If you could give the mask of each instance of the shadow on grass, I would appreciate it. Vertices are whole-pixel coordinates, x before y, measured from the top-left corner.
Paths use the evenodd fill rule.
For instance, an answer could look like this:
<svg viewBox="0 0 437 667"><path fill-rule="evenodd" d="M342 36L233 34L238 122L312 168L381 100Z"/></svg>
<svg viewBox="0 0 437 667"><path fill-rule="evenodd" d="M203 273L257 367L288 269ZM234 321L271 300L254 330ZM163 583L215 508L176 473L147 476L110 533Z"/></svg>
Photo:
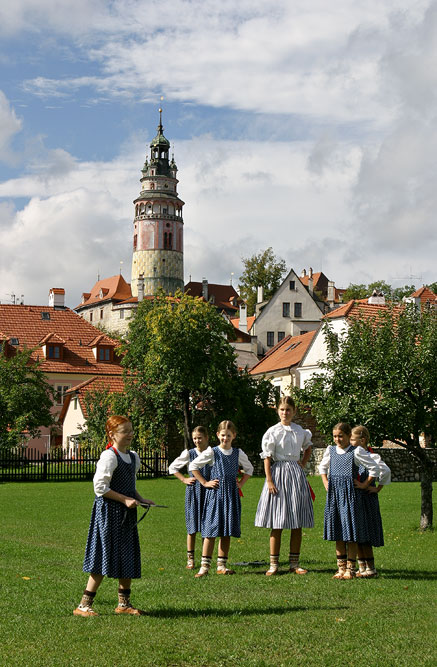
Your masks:
<svg viewBox="0 0 437 667"><path fill-rule="evenodd" d="M187 609L167 608L154 611L150 610L145 613L148 617L167 618L190 617L196 618L201 617L213 616L230 617L235 616L274 615L279 615L294 612L302 612L315 610L340 611L351 608L346 605L325 606L315 605L310 606L283 606L266 608L244 609L221 609L217 608L199 609Z"/></svg>
<svg viewBox="0 0 437 667"><path fill-rule="evenodd" d="M385 579L412 580L422 580L437 581L437 572L429 571L406 570L396 569L384 569L386 568L380 570L380 578Z"/></svg>

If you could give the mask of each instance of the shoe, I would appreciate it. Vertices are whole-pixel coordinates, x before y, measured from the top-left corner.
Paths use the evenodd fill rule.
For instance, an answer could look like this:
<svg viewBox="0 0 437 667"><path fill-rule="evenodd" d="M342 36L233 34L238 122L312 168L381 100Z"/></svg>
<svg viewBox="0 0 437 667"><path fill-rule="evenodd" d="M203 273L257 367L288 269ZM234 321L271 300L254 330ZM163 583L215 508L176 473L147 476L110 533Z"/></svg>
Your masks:
<svg viewBox="0 0 437 667"><path fill-rule="evenodd" d="M304 568L300 567L298 567L294 568L290 567L289 572L292 573L299 575L304 575L308 573L308 570Z"/></svg>
<svg viewBox="0 0 437 667"><path fill-rule="evenodd" d="M234 570L226 568L221 568L216 570L217 574L222 575L233 575L237 573Z"/></svg>
<svg viewBox="0 0 437 667"><path fill-rule="evenodd" d="M356 573L355 570L347 569L342 578L344 580L351 580L355 578L356 577Z"/></svg>
<svg viewBox="0 0 437 667"><path fill-rule="evenodd" d="M192 570L195 569L195 565L194 562L188 562L186 566L187 571L188 570Z"/></svg>
<svg viewBox="0 0 437 667"><path fill-rule="evenodd" d="M142 610L135 608L131 605L125 606L118 605L114 610L116 614L122 614L138 616L146 615L146 612Z"/></svg>
<svg viewBox="0 0 437 667"><path fill-rule="evenodd" d="M73 615L77 616L88 617L97 616L100 615L96 612L90 607L80 607L80 606L73 610Z"/></svg>
<svg viewBox="0 0 437 667"><path fill-rule="evenodd" d="M207 576L209 573L208 569L203 571L199 571L199 572L195 574L195 578L199 578Z"/></svg>
<svg viewBox="0 0 437 667"><path fill-rule="evenodd" d="M269 570L265 572L265 576L275 576L279 574L279 572L278 568L274 569L269 569Z"/></svg>
<svg viewBox="0 0 437 667"><path fill-rule="evenodd" d="M332 578L335 579L339 580L343 579L344 575L346 571L344 570L339 569L333 576Z"/></svg>

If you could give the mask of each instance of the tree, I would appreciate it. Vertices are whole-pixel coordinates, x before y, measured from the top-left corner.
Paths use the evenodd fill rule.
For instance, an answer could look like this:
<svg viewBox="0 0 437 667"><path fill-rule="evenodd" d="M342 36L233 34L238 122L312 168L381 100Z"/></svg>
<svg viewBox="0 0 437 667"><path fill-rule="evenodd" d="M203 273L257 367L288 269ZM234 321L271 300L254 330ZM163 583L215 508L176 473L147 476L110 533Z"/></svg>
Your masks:
<svg viewBox="0 0 437 667"><path fill-rule="evenodd" d="M437 313L433 308L421 313L410 303L405 308L390 308L375 319L357 319L350 322L347 331L341 339L325 324L325 334L328 350L327 362L320 364L322 373L311 378L302 390L297 390L298 404L310 406L321 430L330 439L333 424L340 421L367 425L374 442L391 441L405 448L418 463L421 482L421 529L433 527L432 492L433 464L425 449L421 447L421 436L426 435L429 447L435 447L437 438L437 417L436 408L437 386Z"/></svg>
<svg viewBox="0 0 437 667"><path fill-rule="evenodd" d="M413 285L406 285L403 287L393 288L391 297L394 302L401 302L405 296L409 296L416 291L416 287Z"/></svg>
<svg viewBox="0 0 437 667"><path fill-rule="evenodd" d="M346 303L353 299L362 299L368 296L368 289L365 284L356 284L350 283L349 285L343 294L342 299L343 302Z"/></svg>
<svg viewBox="0 0 437 667"><path fill-rule="evenodd" d="M435 293L436 295L437 293L437 282L434 282L429 285L429 289Z"/></svg>
<svg viewBox="0 0 437 667"><path fill-rule="evenodd" d="M380 281L375 281L369 284L367 290L367 296L371 296L373 293L375 291L382 294L386 300L391 300L392 292L392 287L383 280L378 280Z"/></svg>
<svg viewBox="0 0 437 667"><path fill-rule="evenodd" d="M240 278L239 287L239 292L241 296L247 303L247 311L249 315L253 315L255 311L255 306L257 302L257 287L262 286L264 290L264 297L266 301L271 298L282 282L282 277L286 270L286 264L284 260L280 259L275 256L271 247L257 255L242 259L244 270Z"/></svg>
<svg viewBox="0 0 437 667"><path fill-rule="evenodd" d="M103 448L107 445L106 426L106 422L109 416L113 414L123 414L127 411L126 403L122 394L111 392L105 386L85 392L84 399L87 417L85 425L82 429L81 439L81 447L86 448L90 446L98 450Z"/></svg>
<svg viewBox="0 0 437 667"><path fill-rule="evenodd" d="M54 422L51 412L53 401L52 388L38 364L32 360L30 350L20 350L10 357L6 357L3 350L0 354L0 447L10 447L20 445L23 441L23 434L31 438L40 436L40 426L50 427Z"/></svg>
<svg viewBox="0 0 437 667"><path fill-rule="evenodd" d="M161 293L153 299L141 302L129 328L128 342L124 344L125 355L122 362L125 367L125 397L140 442L159 447L165 440L169 428L174 427L183 435L185 447L192 447L191 432L194 425L203 424L212 431L221 419L234 419L240 429L243 423L257 427L261 420L264 428L270 414L271 384L268 390L266 382L258 383L246 373L239 373L235 361L235 353L227 338L233 335L233 328L215 307L201 299L177 292L173 298Z"/></svg>

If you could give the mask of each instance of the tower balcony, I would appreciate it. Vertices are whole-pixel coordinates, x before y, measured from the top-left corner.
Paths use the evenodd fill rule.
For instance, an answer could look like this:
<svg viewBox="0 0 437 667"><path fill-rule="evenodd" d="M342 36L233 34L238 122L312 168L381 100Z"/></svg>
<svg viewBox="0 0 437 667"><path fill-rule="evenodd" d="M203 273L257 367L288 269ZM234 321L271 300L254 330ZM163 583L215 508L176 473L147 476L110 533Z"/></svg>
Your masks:
<svg viewBox="0 0 437 667"><path fill-rule="evenodd" d="M154 220L158 219L171 221L182 222L182 215L178 215L165 213L153 213L147 214L143 213L134 217L134 221L150 220Z"/></svg>

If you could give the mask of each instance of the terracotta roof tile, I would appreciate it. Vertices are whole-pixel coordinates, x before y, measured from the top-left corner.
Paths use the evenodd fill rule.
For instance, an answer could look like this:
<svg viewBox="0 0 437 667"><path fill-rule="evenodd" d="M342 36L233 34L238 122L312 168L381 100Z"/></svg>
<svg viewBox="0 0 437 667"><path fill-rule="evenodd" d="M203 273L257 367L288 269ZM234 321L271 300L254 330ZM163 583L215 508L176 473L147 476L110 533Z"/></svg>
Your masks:
<svg viewBox="0 0 437 667"><path fill-rule="evenodd" d="M104 390L108 390L112 393L122 393L124 390L124 382L122 376L114 377L109 376L104 378L100 377L95 377L87 380L77 385L65 392L65 401L59 416L59 420L62 424L71 399L77 395L83 415L87 417L87 411L86 407L85 396L88 391Z"/></svg>
<svg viewBox="0 0 437 667"><path fill-rule="evenodd" d="M295 337L287 336L273 348L269 352L263 359L250 370L250 374L262 374L269 373L290 368L297 365L302 359L304 355L315 335L317 331L312 331Z"/></svg>
<svg viewBox="0 0 437 667"><path fill-rule="evenodd" d="M213 298L213 305L217 307L225 308L229 310L238 311L238 306L233 305L232 301L236 300L240 303L242 301L238 294L232 285L225 285L208 283L208 299ZM202 282L196 282L190 281L184 288L184 292L194 297L203 297L203 286Z"/></svg>
<svg viewBox="0 0 437 667"><path fill-rule="evenodd" d="M250 330L256 318L255 316L248 316L247 319L247 331L250 332ZM237 329L239 329L240 319L240 318L236 317L238 318L231 318L231 322L233 326Z"/></svg>
<svg viewBox="0 0 437 667"><path fill-rule="evenodd" d="M19 342L18 349L29 348L36 348L32 353L32 358L42 360L41 369L45 372L68 373L85 373L89 375L119 375L123 373L120 363L97 361L89 343L99 337L103 336L104 345L117 345L116 341L102 334L100 330L93 326L69 308L57 308L45 306L32 306L0 304L0 329L8 339L15 337ZM51 336L64 342L63 360L44 359L40 348L42 340L46 340ZM41 312L50 313L50 319L41 319Z"/></svg>
<svg viewBox="0 0 437 667"><path fill-rule="evenodd" d="M82 296L84 300L75 309L80 309L86 306L90 306L98 304L100 302L111 300L117 300L122 301L130 298L132 294L130 285L126 282L121 274L117 274L117 275L104 279L98 281L93 287L90 293L84 292Z"/></svg>
<svg viewBox="0 0 437 667"><path fill-rule="evenodd" d="M379 316L383 312L388 310L391 306L386 304L376 305L378 304L369 304L367 298L357 300L352 300L336 309L325 315L322 319L337 319L343 317L352 319L353 318L374 318ZM393 310L398 311L403 307L395 306Z"/></svg>
<svg viewBox="0 0 437 667"><path fill-rule="evenodd" d="M417 290L410 295L410 298L420 298L421 304L432 303L437 303L437 296L431 289L426 286L423 286Z"/></svg>

